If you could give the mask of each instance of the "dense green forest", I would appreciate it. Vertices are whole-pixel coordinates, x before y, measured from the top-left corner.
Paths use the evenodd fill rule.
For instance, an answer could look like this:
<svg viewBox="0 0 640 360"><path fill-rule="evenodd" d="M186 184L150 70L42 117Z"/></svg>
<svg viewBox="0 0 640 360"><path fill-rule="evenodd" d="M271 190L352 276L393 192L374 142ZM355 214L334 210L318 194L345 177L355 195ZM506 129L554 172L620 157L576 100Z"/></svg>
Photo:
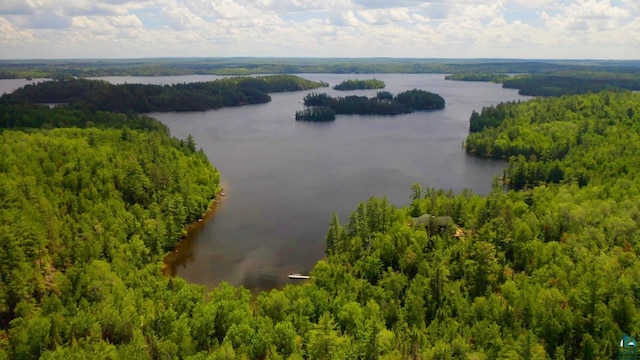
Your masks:
<svg viewBox="0 0 640 360"><path fill-rule="evenodd" d="M618 91L635 90L640 90L640 73L635 69L628 73L592 71L568 72L564 72L545 75L520 75L511 77L503 78L502 82L504 88L510 88L519 89L519 94L523 95L542 96L558 96L570 94L584 94L590 92L597 92L605 90L614 90Z"/></svg>
<svg viewBox="0 0 640 360"><path fill-rule="evenodd" d="M473 133L468 138L465 145L468 151L484 156L510 158L510 164L505 173L505 182L516 188L530 187L545 182L569 182L583 186L592 182L603 184L605 179L625 178L636 182L640 161L638 146L640 142L640 94L628 92L602 92L602 93L546 99L537 99L522 103L506 103L483 109L481 113L472 113L470 128Z"/></svg>
<svg viewBox="0 0 640 360"><path fill-rule="evenodd" d="M185 141L171 138L163 124L146 117L107 113L88 113L70 109L23 105L2 105L2 120L0 170L0 359L32 359L52 350L55 358L96 358L81 351L69 350L72 345L104 357L119 357L102 351L140 335L140 321L134 310L154 298L150 296L161 279L160 259L184 234L185 225L197 220L206 212L217 190L219 176L202 151L198 151L191 136Z"/></svg>
<svg viewBox="0 0 640 360"><path fill-rule="evenodd" d="M558 96L574 94L585 94L591 92L599 92L605 90L619 91L640 90L640 74L637 68L630 68L613 71L605 71L597 69L562 71L547 73L524 74L511 76L504 74L491 73L487 74L465 73L453 74L445 76L446 80L467 81L489 81L503 84L504 88L518 89L520 95L541 96Z"/></svg>
<svg viewBox="0 0 640 360"><path fill-rule="evenodd" d="M640 335L640 243L640 185L639 178L640 94L625 92L605 92L497 105L472 114L467 150L487 156L511 157L504 181L513 184L521 172L526 177L520 190L504 191L497 177L486 197L464 191L459 194L414 185L408 192L410 206L399 208L378 197L360 204L343 224L335 213L330 219L326 239L327 257L316 264L310 282L254 295L247 290L223 284L206 294L203 287L161 275L161 257L184 232L184 225L199 218L216 192L219 176L191 139L173 140L162 125L147 117L28 105L2 105L0 188L0 359L459 359L615 359L622 334ZM555 180L527 175L537 174L536 166L557 166L563 174ZM425 214L452 220L445 226L422 226L415 218Z"/></svg>
<svg viewBox="0 0 640 360"><path fill-rule="evenodd" d="M75 77L185 75L196 74L235 75L268 74L325 73L356 74L391 73L423 73L456 74L492 73L505 74L525 74L548 73L562 71L591 70L621 72L637 71L640 66L640 61L602 60L552 60L496 59L372 58L275 58L226 57L222 58L157 58L135 59L71 59L49 60L0 60L0 78L52 78L61 79Z"/></svg>
<svg viewBox="0 0 640 360"><path fill-rule="evenodd" d="M410 113L419 110L435 110L445 108L445 100L440 95L423 90L414 89L400 93L395 96L386 91L378 92L375 97L360 96L354 95L343 97L332 97L325 93L309 93L304 98L304 105L308 107L327 107L333 110L336 114L385 115L392 115Z"/></svg>
<svg viewBox="0 0 640 360"><path fill-rule="evenodd" d="M38 103L63 103L75 108L96 111L131 112L142 113L160 111L199 111L248 104L265 103L272 100L267 93L305 90L328 86L327 83L310 81L293 75L274 75L258 77L231 77L208 82L203 82L163 85L124 84L114 85L106 81L79 79L69 79L40 82L34 85L28 85L0 98L0 103L14 104L27 102Z"/></svg>
<svg viewBox="0 0 640 360"><path fill-rule="evenodd" d="M384 82L380 80L375 79L359 80L346 80L334 86L333 89L338 90L354 90L375 89L382 89L386 86Z"/></svg>

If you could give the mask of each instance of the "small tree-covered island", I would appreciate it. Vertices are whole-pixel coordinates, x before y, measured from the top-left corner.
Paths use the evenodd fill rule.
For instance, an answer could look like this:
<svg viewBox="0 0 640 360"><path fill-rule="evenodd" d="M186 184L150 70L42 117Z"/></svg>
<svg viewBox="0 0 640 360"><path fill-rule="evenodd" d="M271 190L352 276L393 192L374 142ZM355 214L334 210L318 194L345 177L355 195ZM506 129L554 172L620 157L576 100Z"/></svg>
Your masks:
<svg viewBox="0 0 640 360"><path fill-rule="evenodd" d="M395 96L386 91L381 91L377 93L375 97L358 96L354 95L350 96L334 98L325 93L314 93L307 94L304 98L304 105L309 108L296 112L296 120L311 121L331 121L335 119L335 114L383 115L393 115L411 113L417 110L432 110L443 109L445 106L445 100L440 95L423 90L414 89L400 93Z"/></svg>
<svg viewBox="0 0 640 360"><path fill-rule="evenodd" d="M357 90L378 89L382 89L386 86L384 82L377 79L373 79L361 80L355 79L357 80L346 80L334 86L333 89L338 90Z"/></svg>

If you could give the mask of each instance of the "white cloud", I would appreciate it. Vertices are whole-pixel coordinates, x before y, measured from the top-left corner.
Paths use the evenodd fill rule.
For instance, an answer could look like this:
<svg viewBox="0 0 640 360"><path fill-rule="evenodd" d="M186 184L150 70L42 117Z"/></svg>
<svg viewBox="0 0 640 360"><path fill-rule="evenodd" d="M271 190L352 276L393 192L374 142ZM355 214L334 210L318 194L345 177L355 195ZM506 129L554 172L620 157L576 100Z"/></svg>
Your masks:
<svg viewBox="0 0 640 360"><path fill-rule="evenodd" d="M134 15L125 15L127 16L107 17L94 17L80 16L74 17L72 25L77 28L81 29L85 29L104 34L108 34L114 32L132 28L142 28L142 23L138 17Z"/></svg>
<svg viewBox="0 0 640 360"><path fill-rule="evenodd" d="M422 57L609 57L640 58L640 6L636 0L325 0L54 0L1 0L0 5L0 57L76 57L89 56L112 57L177 56L369 56Z"/></svg>
<svg viewBox="0 0 640 360"><path fill-rule="evenodd" d="M340 11L354 8L350 0L267 0L257 1L245 0L240 2L246 6L253 6L263 11L280 12L320 11Z"/></svg>
<svg viewBox="0 0 640 360"><path fill-rule="evenodd" d="M19 30L15 27L8 21L0 16L0 46L5 46L11 44L18 44L32 42L35 38L28 32Z"/></svg>
<svg viewBox="0 0 640 360"><path fill-rule="evenodd" d="M532 9L544 9L549 10L550 7L555 7L554 4L557 0L513 0L513 3L520 7L522 7Z"/></svg>
<svg viewBox="0 0 640 360"><path fill-rule="evenodd" d="M380 24L399 23L403 23L412 21L411 17L407 8L393 8L391 9L378 9L361 11L357 11L358 17L363 19L363 21L369 24Z"/></svg>
<svg viewBox="0 0 640 360"><path fill-rule="evenodd" d="M162 9L162 18L165 25L172 27L177 30L194 29L203 29L207 27L207 22L197 15L194 14L190 9L181 7L169 7Z"/></svg>
<svg viewBox="0 0 640 360"><path fill-rule="evenodd" d="M609 0L595 1L597 0L580 0L561 8L561 12L553 16L543 12L542 19L546 22L548 30L568 35L564 32L572 33L570 32L604 32L611 31L615 32L626 25L629 19L634 18L631 11L627 8L613 6ZM599 35L593 34L597 37Z"/></svg>

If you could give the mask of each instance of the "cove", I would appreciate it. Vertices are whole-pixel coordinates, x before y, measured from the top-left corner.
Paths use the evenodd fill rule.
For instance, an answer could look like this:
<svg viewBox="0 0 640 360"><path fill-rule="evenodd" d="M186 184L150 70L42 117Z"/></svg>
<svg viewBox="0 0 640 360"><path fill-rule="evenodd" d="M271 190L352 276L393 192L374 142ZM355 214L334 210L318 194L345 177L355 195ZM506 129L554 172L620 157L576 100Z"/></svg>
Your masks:
<svg viewBox="0 0 640 360"><path fill-rule="evenodd" d="M386 196L391 203L401 206L408 203L412 183L459 192L466 188L481 194L488 193L493 176L502 174L505 162L477 158L466 154L461 146L467 135L471 112L502 101L525 100L517 91L491 83L446 81L443 74L301 74L305 79L326 81L332 86L349 79L379 79L386 83L385 90L394 94L415 88L437 93L446 99L446 109L395 116L338 116L334 122L326 123L295 122L295 111L303 109L302 99L310 91L271 94L271 103L200 112L151 114L169 127L173 137L186 138L190 133L221 173L227 195L213 216L177 248L179 253L170 264L172 273L210 288L223 281L257 290L281 287L289 282L288 273L307 273L324 254L325 236L331 214L336 212L344 225L358 203L374 196ZM161 78L109 77L110 82L172 83L211 80L211 77L177 77ZM374 96L378 90L337 91L330 88L314 90L334 96L361 95Z"/></svg>

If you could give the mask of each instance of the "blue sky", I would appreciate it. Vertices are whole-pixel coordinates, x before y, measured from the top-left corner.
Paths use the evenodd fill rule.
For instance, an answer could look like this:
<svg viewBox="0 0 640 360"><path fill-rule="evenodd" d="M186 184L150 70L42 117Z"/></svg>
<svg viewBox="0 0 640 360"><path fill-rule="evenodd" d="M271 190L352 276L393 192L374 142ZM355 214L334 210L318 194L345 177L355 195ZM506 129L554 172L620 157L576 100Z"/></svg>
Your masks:
<svg viewBox="0 0 640 360"><path fill-rule="evenodd" d="M514 58L640 59L640 0L397 0L208 0L1 0L0 5L0 59L40 58L103 58L252 56L261 57L407 57L430 58Z"/></svg>

